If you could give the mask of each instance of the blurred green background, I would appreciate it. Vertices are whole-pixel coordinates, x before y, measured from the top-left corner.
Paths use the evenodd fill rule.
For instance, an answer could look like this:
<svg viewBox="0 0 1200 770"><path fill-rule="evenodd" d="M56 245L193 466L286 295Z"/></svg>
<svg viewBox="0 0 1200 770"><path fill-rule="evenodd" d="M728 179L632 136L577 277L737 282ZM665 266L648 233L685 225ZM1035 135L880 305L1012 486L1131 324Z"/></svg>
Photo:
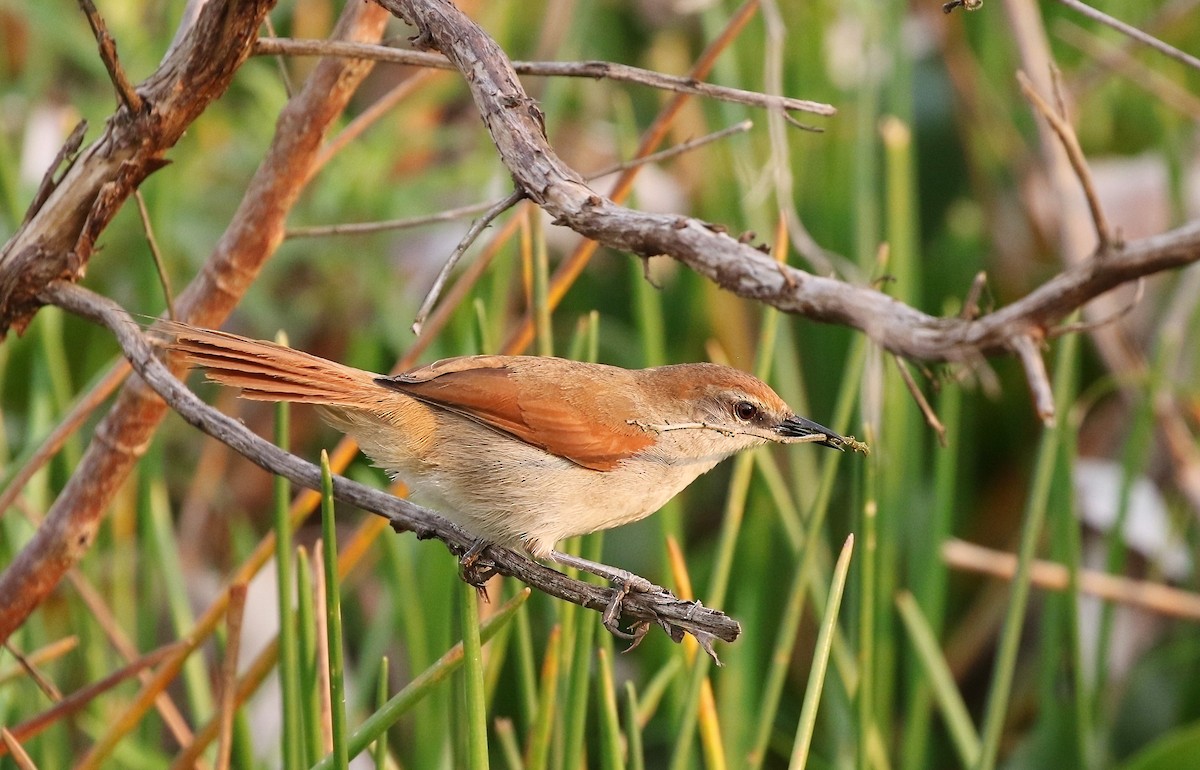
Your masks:
<svg viewBox="0 0 1200 770"><path fill-rule="evenodd" d="M733 296L664 257L642 261L601 248L541 329L534 350L632 367L713 359L763 374L801 414L872 443L870 457L803 446L759 451L718 467L652 518L572 545L680 591L667 543L681 547L695 596L740 620L743 637L718 649L723 668L655 631L625 655L593 614L536 594L497 627L478 666L426 685L416 678L465 635L460 604L472 601L443 546L381 531L364 512L338 507L338 541L365 543L341 583L350 730L376 710L377 697L411 687L412 699L372 755L388 767L619 767L1030 767L1188 768L1200 754L1200 639L1195 620L1099 602L1077 591L1083 567L1194 588L1195 510L1179 487L1190 468L1157 431L1164 403L1194 433L1200 409L1193 367L1197 322L1193 270L1155 278L1121 325L1148 365L1144 371L1111 371L1086 335L1065 335L1046 347L1060 418L1052 430L1037 421L1019 365L1006 356L968 366L907 365L946 426L946 446L925 423L893 360L856 331L790 317ZM781 125L773 144L765 111L692 97L672 124L664 148L751 119L753 129L641 170L628 205L701 217L775 246L781 215L789 225L789 264L878 287L929 314L957 314L977 272L988 272L983 312L1019 298L1065 266L1057 241L1063 208L1046 178L1034 116L1019 92L1011 4L990 0L978 12L943 14L939 2L765 2L719 56L709 81L834 104L836 117L796 116L822 132ZM171 417L112 507L96 543L73 575L9 642L65 695L125 667L113 629L143 654L185 636L272 525L272 480L255 466ZM1200 203L1196 157L1200 75L1050 1L1038 5L1072 117L1109 215L1129 240L1186 223ZM284 329L292 347L384 372L415 343L409 325L435 274L470 222L463 220L365 235L289 238L280 246L225 328L265 339ZM458 75L433 74L330 159L289 214L291 228L413 217L505 196L512 187ZM0 237L11 237L63 137L83 118L93 141L116 102L84 16L72 2L0 0ZM186 287L213 249L269 144L289 87L301 83L316 60L252 58L141 188L173 291ZM733 2L463 0L462 6L516 59L607 60L683 75L740 8ZM0 344L0 469L6 486L69 409L119 356L107 332L47 307L24 334ZM498 219L465 258L493 248L492 261L420 358L498 351L531 306L546 307L540 280L580 244L576 235L521 207ZM628 159L671 94L606 79L524 79L544 110L550 143L582 174ZM233 767L277 767L289 739L306 764L322 755L315 634L301 589L299 671L303 724L282 738L277 670L236 715L232 742ZM167 304L132 200L104 233L84 284L149 317ZM38 768L67 767L82 758L134 701L139 684L123 680L23 743ZM13 560L76 466L102 406L0 514L0 565ZM177 27L183 2L101 3L127 72L135 82L152 73ZM1051 592L948 567L940 554L950 537L1067 564L1069 590ZM217 714L225 625L165 690L194 732ZM1107 1L1096 6L1187 50L1200 36L1198 3ZM108 767L166 767L181 747L153 709L101 761ZM0 651L0 723L11 729L54 707L52 695ZM251 584L240 658L248 662L279 628L271 569ZM342 7L327 0L294 0L270 14L278 36L326 37ZM304 406L291 413L290 448L311 460L340 439ZM380 64L352 102L343 127L416 71ZM196 391L271 436L271 407L241 403L192 378ZM836 557L847 533L857 536L840 614L827 607ZM360 457L345 473L381 486L387 478ZM307 553L321 533L314 516L295 535ZM496 583L485 619L520 587ZM400 46L413 31L394 20L387 35ZM486 729L487 751L471 751L470 733ZM467 705L478 684L484 710Z"/></svg>

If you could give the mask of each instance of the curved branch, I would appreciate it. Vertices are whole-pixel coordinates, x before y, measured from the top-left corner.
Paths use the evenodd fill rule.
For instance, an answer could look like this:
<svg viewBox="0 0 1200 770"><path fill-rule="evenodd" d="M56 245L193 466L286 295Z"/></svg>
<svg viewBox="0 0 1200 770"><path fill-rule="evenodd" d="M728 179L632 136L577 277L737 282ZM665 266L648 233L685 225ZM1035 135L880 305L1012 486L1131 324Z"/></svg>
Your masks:
<svg viewBox="0 0 1200 770"><path fill-rule="evenodd" d="M282 240L285 218L310 177L327 131L371 67L371 63L328 59L315 68L300 93L288 101L278 120L274 139L223 236L195 280L179 295L176 309L180 318L205 326L217 326L241 297ZM111 410L99 424L85 454L35 534L0 576L0 640L6 639L57 585L65 572L87 553L107 506L147 446L167 407L138 379L125 384ZM12 281L24 281L23 306L30 313L45 302L40 297L47 281L65 273L55 271L61 252L39 252L45 261L33 263L39 284L29 274L8 272L16 266L0 253L0 329L11 316L5 314L4 289ZM45 227L71 217L70 206L77 202L76 191L61 184L16 238L55 239L58 233ZM334 34L353 39L378 39L388 16L375 6L348 3ZM199 52L191 37L204 32L212 0L163 63L184 59L234 55L216 43ZM76 162L70 173L86 180L101 175L107 158L91 149ZM197 62L198 71L224 69L219 63ZM162 68L146 82L171 78ZM258 7L249 2L237 4L239 10ZM66 279L75 280L79 273L65 270ZM120 123L121 110L109 122Z"/></svg>
<svg viewBox="0 0 1200 770"><path fill-rule="evenodd" d="M78 280L84 273L96 239L127 198L147 176L166 164L164 155L211 102L223 94L243 61L248 57L260 23L276 0L251 0L247 2L214 2L207 3L180 45L171 49L158 70L124 97L122 105L108 120L102 134L70 165L51 192L0 251L0 340L10 327L22 331L38 308L37 296L50 280L61 277ZM117 65L104 58L111 71Z"/></svg>
<svg viewBox="0 0 1200 770"><path fill-rule="evenodd" d="M42 295L42 299L103 325L113 333L129 361L146 383L189 423L237 451L261 467L309 489L321 490L320 468L285 451L249 431L243 424L213 409L188 390L158 358L136 322L115 302L74 284L59 282L50 285ZM732 642L740 635L740 625L725 614L694 602L680 600L666 590L625 592L621 589L590 584L567 576L515 552L492 545L484 554L500 574L512 576L550 595L601 612L615 606L620 593L620 611L637 626L653 623L664 629L677 642L686 633L692 634L708 650L711 637ZM337 475L334 479L334 497L385 518L396 532L414 532L420 539L437 538L457 555L463 555L477 539L431 510Z"/></svg>
<svg viewBox="0 0 1200 770"><path fill-rule="evenodd" d="M1091 258L1067 269L1016 302L981 318L940 318L926 314L876 290L780 265L769 256L726 234L723 227L685 216L649 214L620 206L594 192L555 152L546 140L540 110L523 89L507 57L496 43L448 0L377 0L381 5L418 28L415 44L440 50L463 75L500 156L519 186L559 223L608 246L646 256L669 255L733 293L821 322L846 325L863 331L885 349L910 359L953 362L977 360L979 356L1015 352L1022 339L1044 337L1047 329L1096 296L1136 278L1200 260L1200 221L1163 234L1131 242L1099 259Z"/></svg>

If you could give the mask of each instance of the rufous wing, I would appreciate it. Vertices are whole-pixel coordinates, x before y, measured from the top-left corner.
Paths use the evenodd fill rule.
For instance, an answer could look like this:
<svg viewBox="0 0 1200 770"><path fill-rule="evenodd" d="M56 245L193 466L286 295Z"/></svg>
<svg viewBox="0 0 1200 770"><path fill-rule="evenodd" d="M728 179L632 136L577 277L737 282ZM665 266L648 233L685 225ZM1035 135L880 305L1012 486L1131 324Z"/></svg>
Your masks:
<svg viewBox="0 0 1200 770"><path fill-rule="evenodd" d="M603 416L586 407L595 396L586 392L591 383L572 372L549 372L543 367L521 365L522 357L477 356L445 360L397 377L377 379L378 383L429 404L441 407L503 432L584 467L599 471L613 470L620 461L633 455L654 443L653 435L626 421L626 405L620 402L608 404Z"/></svg>

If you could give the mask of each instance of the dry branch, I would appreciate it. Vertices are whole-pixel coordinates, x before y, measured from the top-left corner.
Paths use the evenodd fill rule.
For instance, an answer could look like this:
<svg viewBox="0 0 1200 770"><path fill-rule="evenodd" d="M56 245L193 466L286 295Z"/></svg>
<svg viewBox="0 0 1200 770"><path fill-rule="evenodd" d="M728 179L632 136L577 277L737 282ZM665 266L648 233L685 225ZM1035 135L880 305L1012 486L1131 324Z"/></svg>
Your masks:
<svg viewBox="0 0 1200 770"><path fill-rule="evenodd" d="M609 80L632 83L662 90L691 94L749 106L787 111L800 111L823 116L832 116L838 111L831 105L813 101L772 95L711 84L691 78L668 75L619 63L592 60L573 62L544 62L514 61L510 63L518 74L546 77L570 77ZM436 53L399 49L381 45L356 44L334 41L279 38L264 38L256 41L254 55L334 56L366 59L410 66L440 69L455 69L454 65L444 56Z"/></svg>
<svg viewBox="0 0 1200 770"><path fill-rule="evenodd" d="M168 162L163 157L207 106L225 91L238 68L249 55L259 25L275 0L207 3L184 40L169 52L157 71L134 89L127 84L115 59L115 48L102 44L107 35L100 26L96 32L104 58L122 96L122 104L108 120L101 136L82 152L16 234L0 250L0 340L10 328L22 331L39 305L36 295L55 278L79 279L84 274L96 239L129 196L145 178Z"/></svg>
<svg viewBox="0 0 1200 770"><path fill-rule="evenodd" d="M73 284L62 282L50 285L42 299L105 326L114 334L134 369L184 420L224 443L268 471L314 491L321 488L320 468L251 433L243 424L209 407L185 387L158 358L137 324L118 304ZM665 590L625 592L619 588L593 585L567 576L512 551L489 545L481 555L501 574L512 576L550 595L601 612L611 608L618 593L624 594L620 609L635 625L658 624L677 642L690 632L708 650L712 638L733 642L740 633L740 626L725 614L690 601L682 601ZM476 538L435 513L399 498L339 476L334 479L334 498L385 517L396 532L413 532L421 539L435 538L444 542L453 553L461 556L474 545Z"/></svg>
<svg viewBox="0 0 1200 770"><path fill-rule="evenodd" d="M416 43L439 49L463 75L502 159L520 187L559 223L605 245L644 256L664 255L677 259L729 291L817 321L851 326L864 332L885 349L907 358L931 361L970 362L981 356L1015 352L1026 338L1042 339L1048 329L1088 301L1122 284L1145 275L1185 265L1200 259L1200 222L1127 244L1124 250L1100 260L1090 259L1072 266L1021 299L993 313L974 319L933 317L876 290L778 264L770 256L726 234L723 227L685 216L649 214L620 206L592 191L578 173L561 161L546 140L540 111L523 89L501 48L448 0L378 0L382 5L418 28Z"/></svg>
<svg viewBox="0 0 1200 770"><path fill-rule="evenodd" d="M372 65L352 60L326 60L316 67L302 90L286 105L279 118L274 139L231 222L200 274L179 296L176 309L180 318L199 325L218 326L239 300L282 240L285 218L310 177L326 133ZM113 408L97 427L91 444L31 541L0 575L0 637L5 640L58 584L64 573L88 551L104 511L151 439L167 408L140 380L124 386ZM45 302L38 295L54 277L78 279L79 271L60 269L72 257L43 246L61 236L56 226L68 227L76 205L90 204L87 192L92 181L101 180L112 159L101 141L82 154L61 183L0 256L0 321L12 321L11 311L31 312ZM145 83L171 82L183 65L192 65L199 83L207 71L233 72L232 62L214 62L221 55L240 61L245 47L228 50L228 41L219 36L235 13L216 0L210 0L197 21L167 56L163 67ZM388 17L374 5L349 4L334 34L357 40L378 39ZM155 151L154 126L128 120L122 107L109 122L109 132L118 131L125 142L139 151ZM143 84L141 92L148 106L144 114L156 115L159 106L148 96L159 88ZM259 9L258 3L235 3L237 14ZM257 27L257 17L232 28ZM20 303L13 304L12 286L20 288ZM129 135L137 130L149 132L143 137ZM163 116L162 120L173 125L178 121Z"/></svg>

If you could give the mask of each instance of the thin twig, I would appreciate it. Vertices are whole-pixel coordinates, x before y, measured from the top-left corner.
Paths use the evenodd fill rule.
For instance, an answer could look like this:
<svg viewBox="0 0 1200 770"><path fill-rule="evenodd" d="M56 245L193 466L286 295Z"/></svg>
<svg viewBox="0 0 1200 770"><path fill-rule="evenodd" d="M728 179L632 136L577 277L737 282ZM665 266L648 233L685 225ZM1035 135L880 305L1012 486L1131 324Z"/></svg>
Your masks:
<svg viewBox="0 0 1200 770"><path fill-rule="evenodd" d="M483 215L476 219L447 259L426 296L415 317L412 327L413 333L419 336L426 320L437 301L451 272L468 248L495 218L525 198L525 193L521 190L515 190L506 197L492 205Z"/></svg>
<svg viewBox="0 0 1200 770"><path fill-rule="evenodd" d="M228 770L232 748L233 720L236 707L237 676L245 603L247 592L247 583L240 582L230 586L227 613L227 636L221 670L221 683L219 707L219 715L218 746L215 770Z"/></svg>
<svg viewBox="0 0 1200 770"><path fill-rule="evenodd" d="M932 407L908 370L906 361L898 355L893 354L893 359L896 364L902 379L917 404L930 428L936 432L940 446L944 448L948 445L946 428L940 421Z"/></svg>
<svg viewBox="0 0 1200 770"><path fill-rule="evenodd" d="M77 401L26 461L7 480L0 492L0 515L10 507L26 487L30 479L58 453L67 440L100 405L104 403L129 375L130 367L126 360L120 359L92 388Z"/></svg>
<svg viewBox="0 0 1200 770"><path fill-rule="evenodd" d="M498 199L445 210L432 214L396 219L370 222L350 223L291 228L286 231L285 238L302 238L370 234L387 231L405 229L455 220L486 211L505 199Z"/></svg>
<svg viewBox="0 0 1200 770"><path fill-rule="evenodd" d="M1078 587L1081 592L1109 601L1126 604L1163 615L1190 620L1200 620L1200 594L1149 581L1138 580L1090 569L1080 569L1078 575ZM987 548L957 539L951 539L942 544L942 557L946 564L953 568L971 571L1011 580L1015 574L1017 559L1014 554ZM1036 559L1031 566L1031 583L1047 589L1061 591L1070 588L1070 571L1066 565Z"/></svg>
<svg viewBox="0 0 1200 770"><path fill-rule="evenodd" d="M1125 317L1134 310L1144 296L1145 290L1145 277L1139 277L1136 282L1134 295L1127 304L1105 317L1087 321L1075 323L1064 324L1051 328L1047 333L1047 338L1056 338L1068 334L1091 331L1112 323L1116 322Z"/></svg>
<svg viewBox="0 0 1200 770"><path fill-rule="evenodd" d="M981 270L976 273L962 307L959 316L962 320L972 321L979 317L981 311L979 303L983 292L987 285L987 272Z"/></svg>
<svg viewBox="0 0 1200 770"><path fill-rule="evenodd" d="M331 158L364 132L395 106L427 83L436 73L429 70L422 70L406 78L364 110L322 148L314 163L315 169L322 169Z"/></svg>
<svg viewBox="0 0 1200 770"><path fill-rule="evenodd" d="M286 63L284 57L280 55L273 57L279 71L281 81L284 88L285 94L288 99L292 98L295 92L293 83L287 69ZM276 38L276 34L274 26L269 14L263 18L263 24L271 38Z"/></svg>
<svg viewBox="0 0 1200 770"><path fill-rule="evenodd" d="M753 120L744 120L738 123L720 130L694 138L660 151L646 155L622 161L589 173L584 177L589 181L597 180L609 175L651 163L657 163L686 153L703 146L737 134L746 132L753 128Z"/></svg>
<svg viewBox="0 0 1200 770"><path fill-rule="evenodd" d="M168 316L172 320L177 320L174 308L174 297L170 281L161 252L157 242L144 198L140 190L135 190L134 195L147 243L151 253L163 292Z"/></svg>
<svg viewBox="0 0 1200 770"><path fill-rule="evenodd" d="M111 331L140 377L189 423L221 441L265 469L308 489L320 489L320 469L253 434L241 423L209 407L182 384L158 358L135 321L117 303L69 282L54 282L42 294L42 299L105 326ZM340 476L334 477L334 497L385 518L396 532L415 532L420 539L437 538L455 554L463 554L475 544L475 537L432 511ZM649 622L659 625L675 641L681 641L685 634L705 634L730 642L739 636L741 627L724 613L680 600L668 592L629 593L621 604L622 614L634 623ZM609 608L618 589L578 581L510 550L491 545L482 552L481 558L491 563L497 573L512 576L552 596L601 612Z"/></svg>
<svg viewBox="0 0 1200 770"><path fill-rule="evenodd" d="M12 757L19 770L37 770L36 764L20 744L16 737L5 727L0 727L0 740L9 753Z"/></svg>
<svg viewBox="0 0 1200 770"><path fill-rule="evenodd" d="M58 169L65 163L66 167L63 171L64 176L74 162L88 127L87 120L81 120L75 127L60 148L55 157L45 172L22 220L23 225L29 222L41 208L59 184Z"/></svg>
<svg viewBox="0 0 1200 770"><path fill-rule="evenodd" d="M43 693L54 703L60 702L63 698L62 693L52 681L44 675L32 661L15 647L10 640L6 640L3 645L4 649L9 653Z"/></svg>
<svg viewBox="0 0 1200 770"><path fill-rule="evenodd" d="M1079 50L1100 67L1099 72L1103 76L1111 72L1120 74L1132 85L1139 87L1194 122L1200 122L1200 99L1177 81L1158 70L1143 63L1120 46L1100 37L1065 19L1056 19L1054 29L1060 39ZM1085 80L1081 82L1077 75L1074 83L1077 89L1086 89L1090 83Z"/></svg>
<svg viewBox="0 0 1200 770"><path fill-rule="evenodd" d="M51 708L28 720L11 728L11 733L20 740L28 740L55 724L83 709L97 697L133 676L152 667L186 644L181 640L155 650L140 657L137 661L122 667L100 680L73 692L57 703Z"/></svg>
<svg viewBox="0 0 1200 770"><path fill-rule="evenodd" d="M1158 38L1098 10L1078 0L1056 0L1061 4L1070 8L1093 20L1110 27L1127 36L1152 48L1161 53L1194 69L1200 70L1200 59L1168 44Z"/></svg>
<svg viewBox="0 0 1200 770"><path fill-rule="evenodd" d="M120 100L129 111L136 114L142 110L143 100L127 77L118 57L115 40L108 31L105 23L91 0L78 0L80 7L84 12L98 44L101 59L104 64Z"/></svg>
<svg viewBox="0 0 1200 770"><path fill-rule="evenodd" d="M1095 228L1098 240L1097 254L1106 255L1113 246L1121 246L1114 238L1081 147L1074 130L1064 117L1051 107L1039 93L1024 72L1018 70L1017 78L1024 95L1046 120L1059 138L1062 145L1083 189Z"/></svg>
<svg viewBox="0 0 1200 770"><path fill-rule="evenodd" d="M370 234L387 231L405 229L450 221L487 211L505 201L508 197L492 201L476 203L431 214L383 221L289 228L285 234L285 238L296 238ZM752 121L746 120L727 128L695 138L656 153L616 163L589 174L586 179L593 180L649 163L663 161L732 135L750 130L753 125Z"/></svg>
<svg viewBox="0 0 1200 770"><path fill-rule="evenodd" d="M518 74L545 77L570 77L613 80L633 83L659 89L702 96L728 102L763 108L805 112L831 117L838 111L830 104L779 96L774 96L701 82L687 77L673 76L626 65L600 61L560 62L535 62L513 61L512 65ZM367 59L427 68L454 69L453 65L442 55L432 52L404 50L378 45L358 44L320 40L308 40L281 38L261 38L255 44L254 55L334 56Z"/></svg>
<svg viewBox="0 0 1200 770"><path fill-rule="evenodd" d="M1039 345L1031 335L1023 335L1015 338L1012 343L1025 372L1027 381L1037 414L1047 427L1052 426L1055 420L1055 405L1053 392Z"/></svg>

